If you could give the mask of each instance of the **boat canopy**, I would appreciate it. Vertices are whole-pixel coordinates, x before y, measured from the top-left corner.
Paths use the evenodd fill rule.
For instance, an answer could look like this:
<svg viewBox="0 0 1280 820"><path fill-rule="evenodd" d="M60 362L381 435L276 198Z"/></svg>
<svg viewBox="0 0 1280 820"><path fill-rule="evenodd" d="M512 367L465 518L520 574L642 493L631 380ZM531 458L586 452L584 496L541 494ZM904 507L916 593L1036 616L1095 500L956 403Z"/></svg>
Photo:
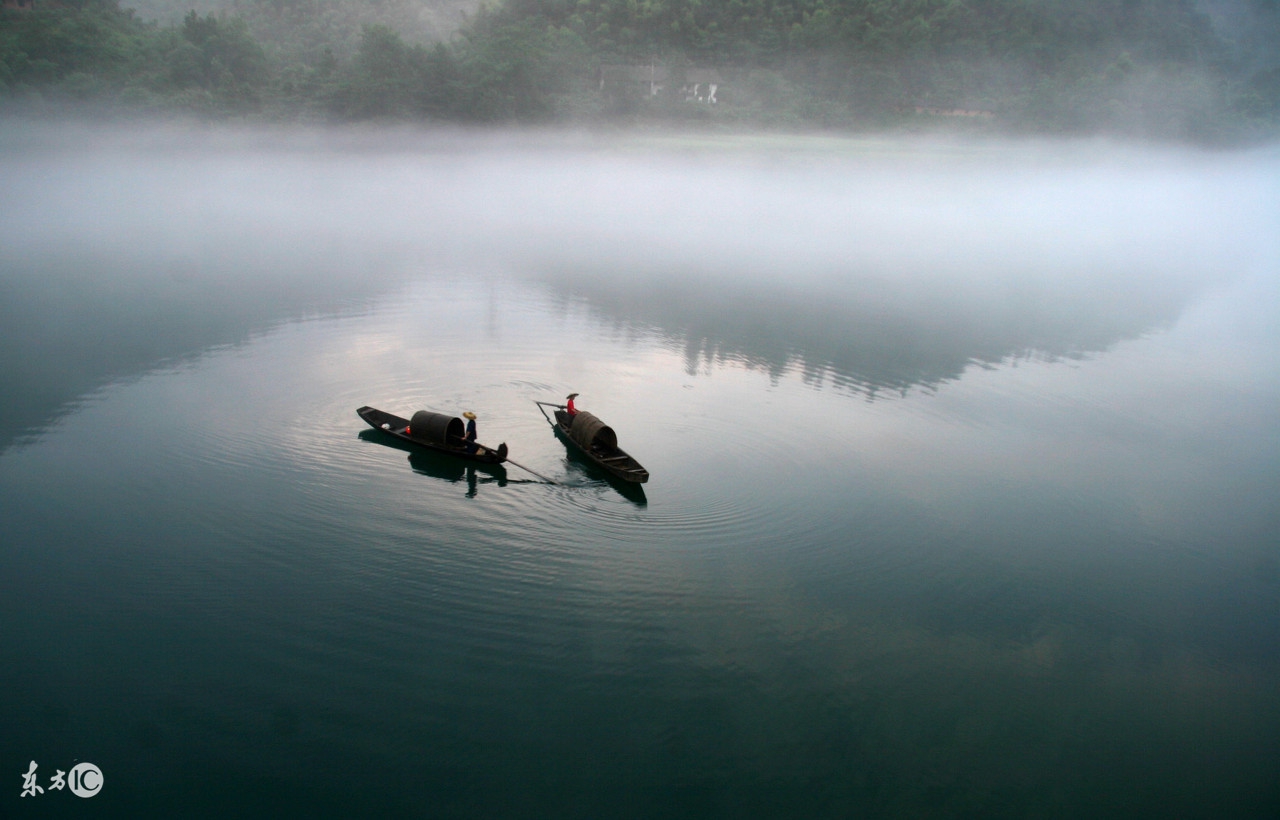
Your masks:
<svg viewBox="0 0 1280 820"><path fill-rule="evenodd" d="M411 419L409 426L409 435L413 438L442 445L451 446L459 444L465 433L464 424L460 418L427 411L416 411Z"/></svg>
<svg viewBox="0 0 1280 820"><path fill-rule="evenodd" d="M574 417L568 431L573 440L586 449L595 449L609 451L617 449L617 439L615 431L591 413L580 410Z"/></svg>

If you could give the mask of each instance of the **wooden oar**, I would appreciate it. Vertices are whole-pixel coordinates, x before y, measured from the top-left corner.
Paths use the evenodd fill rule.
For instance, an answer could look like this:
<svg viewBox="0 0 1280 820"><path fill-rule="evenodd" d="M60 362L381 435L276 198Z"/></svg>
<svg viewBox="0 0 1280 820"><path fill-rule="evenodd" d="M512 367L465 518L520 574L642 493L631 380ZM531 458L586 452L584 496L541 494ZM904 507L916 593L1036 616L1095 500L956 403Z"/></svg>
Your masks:
<svg viewBox="0 0 1280 820"><path fill-rule="evenodd" d="M535 404L539 406L540 411L544 417L553 427L556 426L556 422L547 415L543 407L547 406L563 410L566 408L566 405L557 404L535 400Z"/></svg>
<svg viewBox="0 0 1280 820"><path fill-rule="evenodd" d="M546 482L556 486L560 483L542 475L531 469L514 461L507 456L501 463L508 463L532 474ZM477 448L481 448L493 453L499 453L498 448L493 448L478 442L462 440L463 445L475 444Z"/></svg>
<svg viewBox="0 0 1280 820"><path fill-rule="evenodd" d="M553 485L558 485L560 483L540 474L525 466L513 461L508 457L505 463L509 463L526 471L532 474L546 482Z"/></svg>

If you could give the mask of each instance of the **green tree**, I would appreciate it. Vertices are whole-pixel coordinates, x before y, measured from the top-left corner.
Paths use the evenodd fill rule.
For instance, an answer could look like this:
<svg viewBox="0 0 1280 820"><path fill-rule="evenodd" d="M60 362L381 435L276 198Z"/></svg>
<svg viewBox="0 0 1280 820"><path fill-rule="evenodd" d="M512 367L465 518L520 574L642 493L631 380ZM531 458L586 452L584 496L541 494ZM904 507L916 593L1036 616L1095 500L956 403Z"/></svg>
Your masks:
<svg viewBox="0 0 1280 820"><path fill-rule="evenodd" d="M485 121L524 120L534 121L551 119L557 109L557 101L577 90L585 89L590 75L588 52L581 38L570 29L547 25L537 18L522 22L507 22L500 17L483 16L457 45L467 117Z"/></svg>
<svg viewBox="0 0 1280 820"><path fill-rule="evenodd" d="M204 99L216 106L244 107L256 104L269 76L269 68L264 49L250 36L246 22L239 18L220 19L210 15L203 18L192 10L186 17L174 36L170 36L169 47L163 56L172 90L191 93L191 99Z"/></svg>
<svg viewBox="0 0 1280 820"><path fill-rule="evenodd" d="M36 91L57 92L61 84L73 79L82 96L122 86L143 60L150 29L127 12L120 10L115 0L86 0L72 5L40 6L33 10L21 12L9 10L0 11L0 92L23 93Z"/></svg>
<svg viewBox="0 0 1280 820"><path fill-rule="evenodd" d="M460 71L453 53L442 44L429 49L419 45L409 45L395 32L383 25L368 25L363 29L359 48L353 60L341 74L332 99L331 110L344 119L400 119L418 117L453 118L464 112L460 102Z"/></svg>

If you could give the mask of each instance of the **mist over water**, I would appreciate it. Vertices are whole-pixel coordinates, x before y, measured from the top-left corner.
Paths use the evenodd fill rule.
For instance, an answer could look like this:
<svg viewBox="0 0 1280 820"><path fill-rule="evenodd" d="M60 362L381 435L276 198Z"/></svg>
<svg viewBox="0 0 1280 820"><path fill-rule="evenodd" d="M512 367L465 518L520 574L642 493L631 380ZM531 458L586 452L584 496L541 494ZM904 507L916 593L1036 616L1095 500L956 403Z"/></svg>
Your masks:
<svg viewBox="0 0 1280 820"><path fill-rule="evenodd" d="M1101 143L986 143L795 138L695 138L542 132L318 131L159 127L141 130L11 125L4 133L5 216L3 230L9 377L27 379L7 395L31 409L31 391L49 393L39 404L61 404L111 378L213 345L238 342L249 332L310 312L347 309L417 276L510 277L539 282L564 299L584 299L609 322L653 328L687 346L692 356L741 358L778 373L793 365L874 389L953 379L972 361L994 365L1012 356L1077 356L1169 324L1197 293L1248 274L1274 255L1275 153L1218 154ZM34 351L59 350L58 365L22 377ZM20 418L8 409L4 426L38 423L44 412Z"/></svg>
<svg viewBox="0 0 1280 820"><path fill-rule="evenodd" d="M7 125L0 147L0 561L5 759L13 775L94 761L109 785L91 808L107 813L485 816L1115 816L1139 813L1257 817L1279 810L1280 562L1278 528L1280 367L1280 154L1196 152L1133 144L596 133ZM418 409L479 413L480 435L558 487L510 465L493 470L398 446L354 416L365 403L406 416ZM576 390L653 476L640 492L615 486L570 455L535 407ZM71 796L45 793L40 810L70 812ZM88 648L67 649L68 633L92 634Z"/></svg>

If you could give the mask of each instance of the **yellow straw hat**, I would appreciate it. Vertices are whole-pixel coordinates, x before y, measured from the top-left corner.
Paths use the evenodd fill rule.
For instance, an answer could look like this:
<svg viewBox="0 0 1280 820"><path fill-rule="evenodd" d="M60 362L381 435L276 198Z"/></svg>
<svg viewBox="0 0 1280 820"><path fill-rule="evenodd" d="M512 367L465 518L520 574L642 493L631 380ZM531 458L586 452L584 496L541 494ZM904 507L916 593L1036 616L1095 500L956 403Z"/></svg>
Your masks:
<svg viewBox="0 0 1280 820"><path fill-rule="evenodd" d="M463 412L464 417L470 420L474 420L478 417L474 413L470 411Z"/></svg>

